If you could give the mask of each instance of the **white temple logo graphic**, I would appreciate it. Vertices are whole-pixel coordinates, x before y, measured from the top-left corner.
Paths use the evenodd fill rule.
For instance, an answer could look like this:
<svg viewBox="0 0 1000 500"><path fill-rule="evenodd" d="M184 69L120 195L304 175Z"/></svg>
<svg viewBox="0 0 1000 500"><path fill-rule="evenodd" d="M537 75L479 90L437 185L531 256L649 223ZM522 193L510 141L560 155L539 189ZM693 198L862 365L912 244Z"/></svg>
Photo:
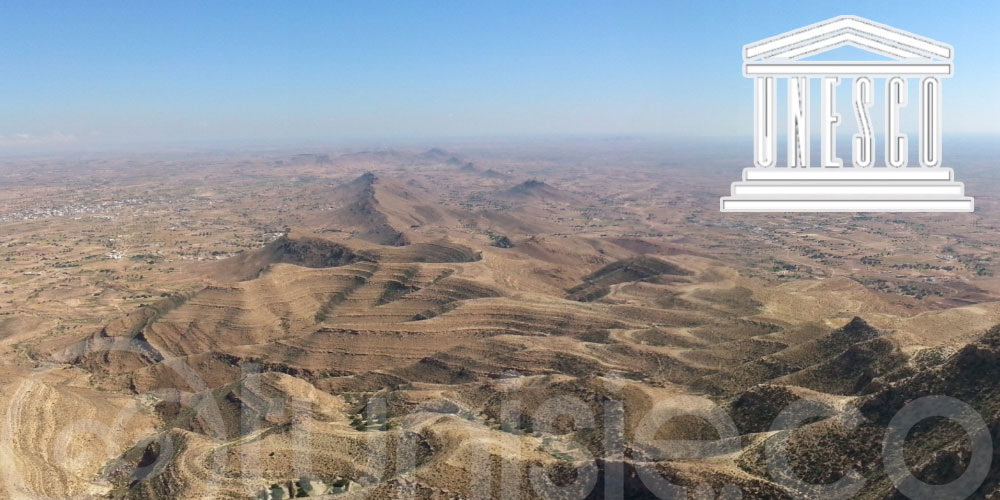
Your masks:
<svg viewBox="0 0 1000 500"><path fill-rule="evenodd" d="M941 80L953 74L953 50L949 45L855 16L841 16L744 46L744 76L754 79L754 167L743 170L743 180L732 184L731 196L720 198L722 212L907 212L972 212L975 200L964 195L964 184L955 181L952 169L943 167L942 150ZM851 167L838 156L836 134L843 121L836 109L836 88L850 79L856 128L851 144ZM907 106L908 86L912 82L919 86L918 166L909 165L909 136L900 130L900 109ZM810 79L820 79L820 151L818 167L810 164ZM777 81L780 77L787 79L787 164L779 168L777 116ZM805 58L848 45L885 57L885 61L819 61ZM877 156L871 109L875 106L875 85L884 85L884 152Z"/></svg>

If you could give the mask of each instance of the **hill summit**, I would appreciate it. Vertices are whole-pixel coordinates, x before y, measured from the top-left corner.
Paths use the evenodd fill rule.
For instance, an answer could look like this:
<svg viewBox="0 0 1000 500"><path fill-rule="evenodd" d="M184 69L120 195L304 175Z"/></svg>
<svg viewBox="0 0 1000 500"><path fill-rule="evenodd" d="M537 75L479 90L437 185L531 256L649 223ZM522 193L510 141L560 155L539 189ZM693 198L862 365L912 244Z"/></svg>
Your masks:
<svg viewBox="0 0 1000 500"><path fill-rule="evenodd" d="M337 224L346 226L354 230L356 236L367 241L383 245L400 246L408 244L409 240L404 234L392 226L377 197L377 186L381 181L373 172L366 172L350 182L335 189L334 196L345 202L331 217Z"/></svg>

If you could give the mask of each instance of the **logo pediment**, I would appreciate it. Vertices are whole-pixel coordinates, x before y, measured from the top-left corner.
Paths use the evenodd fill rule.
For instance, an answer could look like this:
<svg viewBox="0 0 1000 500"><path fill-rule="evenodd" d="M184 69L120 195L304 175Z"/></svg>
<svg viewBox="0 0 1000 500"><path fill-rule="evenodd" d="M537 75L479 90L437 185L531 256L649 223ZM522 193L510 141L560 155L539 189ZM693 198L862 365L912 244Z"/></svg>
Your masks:
<svg viewBox="0 0 1000 500"><path fill-rule="evenodd" d="M849 46L889 59L891 64L907 69L905 73L926 71L941 76L951 76L953 49L947 44L857 16L840 16L745 45L743 49L744 73L748 76L759 71L768 71L766 67L786 69L777 72L785 72L798 64L809 66L810 61L804 59ZM887 64L868 61L840 61L841 65L851 65L845 73L863 74L866 66L885 69ZM836 68L832 65L828 65L832 74Z"/></svg>

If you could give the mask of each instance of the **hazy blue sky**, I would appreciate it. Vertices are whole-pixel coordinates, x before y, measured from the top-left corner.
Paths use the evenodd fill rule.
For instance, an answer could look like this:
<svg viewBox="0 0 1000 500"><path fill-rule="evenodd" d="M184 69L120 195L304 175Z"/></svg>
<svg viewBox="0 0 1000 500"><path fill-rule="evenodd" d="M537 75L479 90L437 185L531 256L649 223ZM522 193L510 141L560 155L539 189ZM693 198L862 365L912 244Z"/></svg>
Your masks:
<svg viewBox="0 0 1000 500"><path fill-rule="evenodd" d="M841 14L856 14L952 44L956 51L956 76L943 82L945 133L1000 133L1000 49L1000 2L990 1L684 2L538 1L516 2L180 2L51 2L32 0L0 3L0 144L159 142L199 140L250 140L273 141L378 137L569 135L573 134L630 134L720 136L750 135L752 82L741 76L741 45ZM844 127L854 128L853 115L847 114Z"/></svg>

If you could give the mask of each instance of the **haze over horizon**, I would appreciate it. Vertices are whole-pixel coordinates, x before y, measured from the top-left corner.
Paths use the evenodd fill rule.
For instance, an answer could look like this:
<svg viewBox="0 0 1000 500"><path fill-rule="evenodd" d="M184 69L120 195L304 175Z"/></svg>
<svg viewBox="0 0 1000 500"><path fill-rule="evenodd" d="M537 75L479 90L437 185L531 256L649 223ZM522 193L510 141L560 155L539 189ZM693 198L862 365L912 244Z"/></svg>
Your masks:
<svg viewBox="0 0 1000 500"><path fill-rule="evenodd" d="M14 150L182 142L231 142L376 141L402 138L477 137L623 136L748 138L753 84L741 75L740 49L744 44L844 13L852 13L951 44L956 48L956 76L944 81L945 135L999 134L1000 126L994 118L1000 99L991 90L998 87L995 22L1000 15L996 2L942 6L933 2L892 5L842 1L832 6L803 6L781 1L702 6L647 2L619 7L592 2L537 5L527 2L487 6L456 3L251 5L247 4L130 4L111 2L72 4L30 2L5 6L0 22L8 53L0 67L7 76L0 84L4 113L0 115L0 149ZM838 97L846 131L853 128L848 85L841 85Z"/></svg>
<svg viewBox="0 0 1000 500"><path fill-rule="evenodd" d="M60 2L40 0L0 6L0 32L7 49L0 61L0 362L0 500L334 499L339 500L650 500L668 498L783 500L1000 498L1000 384L1000 316L1000 103L996 24L1000 2L777 2L578 1L436 2ZM856 44L811 55L796 68L814 74L806 97L790 78L776 78L775 106L755 114L754 81L743 76L742 47L801 54L846 41ZM829 79L843 70L874 76L871 107L851 99L860 79ZM891 70L877 60L888 54L901 58ZM894 74L948 78L910 78L904 91ZM899 29L878 30L861 17Z"/></svg>

